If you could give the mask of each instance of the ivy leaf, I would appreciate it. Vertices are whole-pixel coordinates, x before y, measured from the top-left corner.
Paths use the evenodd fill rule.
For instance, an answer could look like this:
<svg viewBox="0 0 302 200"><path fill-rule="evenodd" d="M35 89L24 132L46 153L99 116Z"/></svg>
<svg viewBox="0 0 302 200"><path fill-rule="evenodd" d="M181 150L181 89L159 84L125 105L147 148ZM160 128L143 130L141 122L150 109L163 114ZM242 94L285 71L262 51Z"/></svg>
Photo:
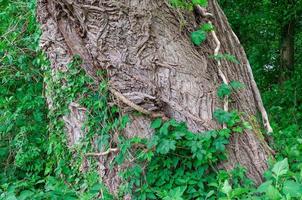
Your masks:
<svg viewBox="0 0 302 200"><path fill-rule="evenodd" d="M206 0L192 0L193 5L199 5L203 7L207 7L208 5L208 1Z"/></svg>
<svg viewBox="0 0 302 200"><path fill-rule="evenodd" d="M165 154L169 153L170 150L175 150L176 146L175 147L176 142L173 140L171 140L163 139L159 144L157 147L156 151L161 154Z"/></svg>
<svg viewBox="0 0 302 200"><path fill-rule="evenodd" d="M206 39L206 32L202 30L198 30L196 31L191 33L191 40L195 45L200 46L202 42L204 42Z"/></svg>
<svg viewBox="0 0 302 200"><path fill-rule="evenodd" d="M290 181L292 180L288 181L285 181L284 186L283 184L283 188L282 190L284 194L289 194L291 198L292 197L297 197L297 198L302 196L302 186L301 184L294 181Z"/></svg>
<svg viewBox="0 0 302 200"><path fill-rule="evenodd" d="M273 166L272 171L277 177L284 175L287 173L289 169L288 160L286 157L284 160L278 162Z"/></svg>
<svg viewBox="0 0 302 200"><path fill-rule="evenodd" d="M230 95L231 93L231 87L228 85L224 83L218 88L217 94L219 98L223 99L225 97Z"/></svg>
<svg viewBox="0 0 302 200"><path fill-rule="evenodd" d="M155 129L160 128L162 123L162 119L160 118L158 118L154 120L151 124L151 128Z"/></svg>

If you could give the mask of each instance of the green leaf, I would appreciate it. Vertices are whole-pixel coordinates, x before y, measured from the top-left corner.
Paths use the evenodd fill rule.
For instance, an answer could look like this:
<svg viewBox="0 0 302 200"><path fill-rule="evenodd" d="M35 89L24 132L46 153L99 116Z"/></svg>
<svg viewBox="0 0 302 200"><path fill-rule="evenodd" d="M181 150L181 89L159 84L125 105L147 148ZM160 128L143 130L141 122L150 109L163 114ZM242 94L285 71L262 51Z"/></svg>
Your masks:
<svg viewBox="0 0 302 200"><path fill-rule="evenodd" d="M228 140L227 140L223 138L217 138L219 139L215 140L214 145L215 145L215 149L218 151L223 152L225 149L225 145L228 144Z"/></svg>
<svg viewBox="0 0 302 200"><path fill-rule="evenodd" d="M206 32L209 32L214 30L214 26L212 24L208 23L204 24L203 24L200 29Z"/></svg>
<svg viewBox="0 0 302 200"><path fill-rule="evenodd" d="M166 123L165 122L159 130L159 133L165 135L167 135L169 131L170 124L171 123L167 122Z"/></svg>
<svg viewBox="0 0 302 200"><path fill-rule="evenodd" d="M186 4L181 0L169 0L169 2L173 7L178 8L184 8Z"/></svg>
<svg viewBox="0 0 302 200"><path fill-rule="evenodd" d="M183 194L186 189L186 186L180 186L182 187L177 187L169 191L169 192L167 196L162 199L164 200L185 200L182 197Z"/></svg>
<svg viewBox="0 0 302 200"><path fill-rule="evenodd" d="M232 190L232 188L228 181L229 180L225 180L224 184L221 191L225 194L228 195L229 195Z"/></svg>
<svg viewBox="0 0 302 200"><path fill-rule="evenodd" d="M202 44L201 43L205 41L206 40L206 36L207 36L205 31L201 30L197 30L199 31L192 32L191 35L191 40L194 44L198 46Z"/></svg>
<svg viewBox="0 0 302 200"><path fill-rule="evenodd" d="M288 172L289 169L288 160L286 157L285 159L276 163L275 164L272 169L272 172L278 177L284 175Z"/></svg>
<svg viewBox="0 0 302 200"><path fill-rule="evenodd" d="M232 89L236 90L245 88L245 85L243 83L236 81L232 81L231 80L230 85L232 88Z"/></svg>
<svg viewBox="0 0 302 200"><path fill-rule="evenodd" d="M269 186L272 185L273 181L267 181L263 183L257 188L256 193L265 193L268 189Z"/></svg>
<svg viewBox="0 0 302 200"><path fill-rule="evenodd" d="M162 123L162 119L160 118L158 118L154 120L151 124L151 128L155 129L160 128Z"/></svg>
<svg viewBox="0 0 302 200"><path fill-rule="evenodd" d="M236 57L230 54L219 54L214 56L210 56L208 57L213 58L217 60L221 60L224 59L228 61L232 62L236 64L240 64L240 63L236 58Z"/></svg>
<svg viewBox="0 0 302 200"><path fill-rule="evenodd" d="M232 128L232 132L233 131L237 133L242 133L243 132L243 128L239 126Z"/></svg>
<svg viewBox="0 0 302 200"><path fill-rule="evenodd" d="M130 119L128 115L124 115L122 118L120 128L121 130L125 128L128 123L129 121L130 123Z"/></svg>
<svg viewBox="0 0 302 200"><path fill-rule="evenodd" d="M277 200L281 199L281 195L277 189L271 185L269 185L267 190L266 192L266 196L271 200Z"/></svg>
<svg viewBox="0 0 302 200"><path fill-rule="evenodd" d="M223 83L218 89L217 92L218 97L222 99L226 96L229 96L231 93L231 87L228 85Z"/></svg>
<svg viewBox="0 0 302 200"><path fill-rule="evenodd" d="M292 180L288 181L285 181L284 186L283 184L283 188L282 190L285 195L289 194L291 198L292 197L302 197L302 186L301 184L294 181L290 181Z"/></svg>
<svg viewBox="0 0 302 200"><path fill-rule="evenodd" d="M237 64L241 64L240 63L234 55L228 54L223 54L224 59L226 59L226 60Z"/></svg>
<svg viewBox="0 0 302 200"><path fill-rule="evenodd" d="M215 191L213 190L212 190L208 192L205 198L206 199L207 199L213 195L214 193L215 195Z"/></svg>
<svg viewBox="0 0 302 200"><path fill-rule="evenodd" d="M242 125L244 129L247 129L252 130L253 128L250 124L249 122L244 121Z"/></svg>
<svg viewBox="0 0 302 200"><path fill-rule="evenodd" d="M150 149L158 144L159 141L159 137L157 135L153 135L151 139L149 140L148 140L147 144L147 148Z"/></svg>
<svg viewBox="0 0 302 200"><path fill-rule="evenodd" d="M18 198L18 200L23 200L30 199L30 198L34 193L31 191L29 190L25 190L21 192Z"/></svg>
<svg viewBox="0 0 302 200"><path fill-rule="evenodd" d="M203 7L207 7L208 5L208 1L206 0L192 0L193 5L199 5Z"/></svg>
<svg viewBox="0 0 302 200"><path fill-rule="evenodd" d="M216 109L214 112L214 116L216 120L217 119L218 122L221 123L221 124L230 122L232 118L232 114L224 111L225 110L220 109Z"/></svg>
<svg viewBox="0 0 302 200"><path fill-rule="evenodd" d="M161 154L165 154L169 153L170 150L175 150L176 146L175 147L176 142L174 140L170 140L165 139L161 140L157 147L156 151Z"/></svg>

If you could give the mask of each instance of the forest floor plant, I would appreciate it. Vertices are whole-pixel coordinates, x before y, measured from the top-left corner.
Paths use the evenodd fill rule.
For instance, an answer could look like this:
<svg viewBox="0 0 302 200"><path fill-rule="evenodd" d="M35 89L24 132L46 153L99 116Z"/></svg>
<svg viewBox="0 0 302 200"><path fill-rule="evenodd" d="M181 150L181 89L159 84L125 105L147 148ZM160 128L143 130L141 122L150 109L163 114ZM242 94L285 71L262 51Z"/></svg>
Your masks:
<svg viewBox="0 0 302 200"><path fill-rule="evenodd" d="M246 129L251 129L250 124L241 119L242 113L217 108L214 115L218 122L226 125L223 129L197 133L190 132L185 123L176 121L172 119L165 121L160 118L155 119L150 126L154 129L154 135L150 138L136 138L127 139L121 136L116 144L112 144L114 131L121 131L129 120L126 116L121 116L117 107L108 103L110 99L106 79L97 85L81 68L81 60L76 56L69 64L66 72L57 72L56 76L51 76L52 70L38 46L40 32L35 19L35 0L18 1L2 0L0 7L1 26L0 31L0 65L1 69L0 104L1 111L0 122L0 165L2 170L0 174L0 199L112 199L119 198L110 194L100 179L96 167L96 160L89 155L94 151L105 152L114 148L118 150L114 164L119 165L132 158L133 165L120 173L123 183L120 187L119 195L131 194L134 199L162 199L166 200L197 199L302 199L302 178L301 163L299 158L301 145L300 139L292 151L290 147L296 137L287 137L288 144L283 142L282 133L287 132L291 135L296 129L294 125L290 128L279 131L275 136L275 145L285 147L277 156L279 162L272 161L270 169L265 174L266 181L257 188L245 175L245 169L239 166L231 171L219 170L216 165L227 159L226 148L230 134L240 134ZM75 102L84 107L87 111L86 119L82 129L86 136L70 148L62 118L69 113L68 104ZM223 83L218 89L218 95L224 102L236 90L243 89L243 85L238 82ZM194 45L200 45L205 39L207 33L213 30L212 24L206 24L190 36ZM191 2L174 0L170 3L180 9L193 8L194 5L207 6L206 0L195 0ZM46 100L43 96L48 92L54 92L51 106L47 109ZM237 60L231 55L222 55L218 53L213 56L218 60L222 59ZM83 161L90 164L83 170ZM289 166L288 159L283 157L288 155L291 166ZM279 115L272 108L275 117ZM100 71L100 76L105 75Z"/></svg>

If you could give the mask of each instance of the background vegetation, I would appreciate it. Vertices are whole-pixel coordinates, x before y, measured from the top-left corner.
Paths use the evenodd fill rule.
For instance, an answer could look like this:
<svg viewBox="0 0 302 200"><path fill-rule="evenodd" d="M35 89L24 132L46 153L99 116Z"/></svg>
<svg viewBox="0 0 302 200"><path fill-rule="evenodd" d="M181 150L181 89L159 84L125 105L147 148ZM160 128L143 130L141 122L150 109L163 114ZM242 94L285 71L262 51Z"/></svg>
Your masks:
<svg viewBox="0 0 302 200"><path fill-rule="evenodd" d="M228 173L224 171L214 172L201 183L194 179L198 173L202 173L223 157L224 145L227 145L228 132L210 132L205 140L193 135L187 130L185 125L170 121L166 123L155 121L152 126L158 134L156 138L150 141L140 141L151 149L156 146L157 151L142 154L137 150L138 156L144 156L137 164L121 176L130 184L122 187L121 193L125 193L133 186L139 188L134 195L139 199L188 199L192 198L225 199L301 199L302 193L302 95L302 33L301 23L302 1L265 0L261 1L235 0L219 0L234 30L245 48L251 64L274 130L270 144L276 152L276 161L272 161L271 168L265 175L267 181L257 189L244 175L244 169L240 168ZM60 120L55 127L48 127L49 120L57 120L65 111L67 103L58 108L61 112L48 109L45 101L43 80L48 78L48 64L38 46L40 32L35 17L35 0L0 0L0 126L0 199L87 199L100 198L99 190L104 199L112 199L98 179L96 171L80 172L81 156L72 157L74 152L87 152L91 147L84 144L72 152L67 147ZM61 104L68 102L75 98L79 100L84 91L89 97L82 103L91 110L90 123L102 118L110 118L110 123L103 124L107 131L122 127L127 119L115 120L116 108L112 108L107 105L107 97L99 94L106 94L105 83L100 88L96 87L89 91L82 89L92 81L82 73L80 69L76 68L79 64L75 62L70 64L73 69L72 77L60 77L52 86L63 94L56 100ZM186 148L194 146L189 152L181 151L184 157L193 154L192 158L184 159L186 163L200 166L199 170L179 169L179 173L174 180L164 180L171 176L167 170L157 171L156 167L161 160L167 160L166 167L179 159L170 155L180 154L174 145ZM282 44L286 35L283 30L290 22L294 27L294 61L292 66L285 66L282 60ZM140 176L130 179L129 174L140 174L140 162L151 162L147 171L151 176L157 173L158 177L148 178L149 187L143 184ZM74 87L76 91L66 91L57 86L62 78L70 80L70 84L79 83ZM93 123L88 126L101 135L100 143L105 144L108 139L103 130L96 130ZM203 151L212 153L206 163L200 163L206 155L194 155ZM164 188L153 181L157 178L162 178L166 183ZM124 142L122 148L126 149L139 141ZM233 126L241 123L234 114L232 121ZM196 141L201 142L206 149L199 149ZM96 99L103 104L97 106L93 103ZM198 184L198 190L194 187L190 189L190 184ZM98 112L106 107L105 112ZM122 154L118 158L124 160ZM187 134L179 135L180 131ZM185 175L182 171L189 171ZM167 130L171 134L165 134Z"/></svg>

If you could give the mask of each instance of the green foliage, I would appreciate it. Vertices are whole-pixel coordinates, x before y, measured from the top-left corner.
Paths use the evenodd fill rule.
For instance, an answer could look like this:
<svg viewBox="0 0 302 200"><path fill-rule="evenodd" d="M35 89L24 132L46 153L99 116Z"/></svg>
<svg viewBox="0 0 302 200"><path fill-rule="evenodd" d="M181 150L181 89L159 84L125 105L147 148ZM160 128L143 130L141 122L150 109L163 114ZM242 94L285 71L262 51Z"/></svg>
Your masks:
<svg viewBox="0 0 302 200"><path fill-rule="evenodd" d="M0 30L0 66L1 70L0 75L0 167L0 195L3 186L11 191L16 190L16 186L23 188L27 185L33 185L34 180L38 180L43 173L43 169L46 163L42 158L46 155L47 145L44 143L47 139L47 126L48 122L45 102L42 95L43 91L43 75L40 69L45 62L43 54L38 49L38 42L40 35L34 16L34 8L35 6L33 1L2 1L0 7L0 19L1 23ZM22 183L21 179L28 180L27 184ZM9 183L15 182L14 186Z"/></svg>
<svg viewBox="0 0 302 200"><path fill-rule="evenodd" d="M199 5L203 7L207 7L208 5L208 1L206 0L192 0L192 4L195 5Z"/></svg>
<svg viewBox="0 0 302 200"><path fill-rule="evenodd" d="M224 83L218 88L217 93L218 97L220 97L222 99L227 96L230 96L231 92L231 87L228 85Z"/></svg>
<svg viewBox="0 0 302 200"><path fill-rule="evenodd" d="M112 133L123 129L129 120L128 116L120 117L117 107L108 105L108 95L106 79L97 84L80 69L81 61L77 56L68 66L67 72L57 72L54 77L43 54L38 47L40 33L35 18L35 2L31 0L20 1L2 0L0 6L0 68L0 169L0 199L100 199L113 199L104 185L100 182L95 159L85 157L91 168L87 171L81 170L85 154L92 151L104 151L112 146ZM278 28L275 20L280 10L284 10L285 3L281 2L265 1L265 6L277 5L270 13L257 11L262 2L241 1L235 4L231 10L226 5L233 27L240 27L239 37L246 48L256 72L256 77L263 91L264 102L268 105L275 132L273 145L277 151L276 158L281 161L275 163L265 174L266 181L256 189L245 175L245 169L239 167L231 171L218 170L214 166L227 158L226 149L230 137L252 127L240 118L242 114L236 111L226 112L221 109L215 109L214 116L219 123L228 125L227 129L208 131L201 133L192 133L184 123L171 120L164 122L160 119L154 120L151 125L155 133L150 139L137 138L127 139L120 136L118 140L119 155L115 159L115 164L121 164L126 160L134 160L133 165L121 174L124 182L120 189L121 194L131 193L134 199L162 199L166 200L199 199L301 199L302 193L301 154L302 150L301 123L302 117L301 96L301 68L299 64L293 77L281 85L272 85L276 82L277 42L280 38L275 33ZM69 149L62 117L69 113L68 106L70 102L76 102L88 110L83 128L86 136ZM210 24L203 24L199 29L191 34L191 40L196 45L201 45L206 39L208 33L215 28ZM171 6L192 11L194 5L207 6L207 0L170 0ZM229 97L234 91L245 87L239 82L233 81L228 85L222 84L217 91L219 98ZM290 4L290 8L281 14L278 19L283 18L287 21L297 14L301 8ZM219 60L223 59L239 64L235 56L228 54L221 54L212 57ZM53 97L50 109L46 106L44 95ZM302 49L301 35L298 36L296 49ZM259 34L264 40L255 39ZM297 56L296 60L301 62L301 56ZM273 66L272 70L262 66ZM248 7L249 13L245 13L247 9L241 9ZM236 13L232 9L240 9ZM229 6L234 1L229 1ZM104 72L98 72L103 76Z"/></svg>
<svg viewBox="0 0 302 200"><path fill-rule="evenodd" d="M214 30L214 26L213 25L209 23L207 23L203 24L200 28L202 30L206 32L209 32Z"/></svg>
<svg viewBox="0 0 302 200"><path fill-rule="evenodd" d="M224 59L231 62L236 64L240 64L240 63L234 55L228 54L217 54L219 55L210 56L208 57L213 58L217 60L222 60Z"/></svg>
<svg viewBox="0 0 302 200"><path fill-rule="evenodd" d="M207 32L209 32L213 30L214 30L214 28L212 24L206 23L207 24L203 24L200 28L200 29L191 33L191 40L195 45L199 46L206 40L207 36Z"/></svg>
<svg viewBox="0 0 302 200"><path fill-rule="evenodd" d="M206 39L206 35L207 36L205 31L201 30L198 30L191 33L191 40L194 44L198 46L202 44L202 41L203 43Z"/></svg>
<svg viewBox="0 0 302 200"><path fill-rule="evenodd" d="M184 0L169 0L169 2L173 7L178 8L190 10L194 9L193 8L193 6L198 5L202 6L203 7L207 7L208 5L208 1L206 0L188 0L190 1Z"/></svg>
<svg viewBox="0 0 302 200"><path fill-rule="evenodd" d="M229 180L233 183L235 188L239 188L241 184L236 174L236 170L230 174L225 171L215 169L214 166L222 160L226 159L225 150L231 131L230 129L226 129L214 131L209 131L201 133L193 133L188 130L185 123L181 123L171 120L164 122L160 119L155 119L151 125L155 130L155 134L149 139L140 139L141 145L145 146L131 153L131 157L135 156L136 160L134 165L121 174L125 182L121 189L122 194L128 193L132 193L134 199L206 199L216 199L230 194L225 194L225 181ZM238 197L248 193L249 189L246 189L242 194L233 194Z"/></svg>
<svg viewBox="0 0 302 200"><path fill-rule="evenodd" d="M92 199L97 197L102 190L104 197L111 199L109 194L99 180L98 174L94 169L84 172L80 170L84 158L83 154L92 148L87 143L96 132L102 138L111 139L108 135L112 129L118 127L120 123L118 119L110 121L110 126L103 124L104 129L99 128L99 119L113 119L113 113L107 103L106 83L92 87L92 80L87 77L79 69L80 60L76 59L69 65L68 73L59 73L52 79L49 65L38 47L38 42L40 34L35 18L35 1L28 0L24 1L7 1L1 1L0 52L0 64L1 68L0 79L1 83L0 88L0 156L0 199ZM71 150L67 146L67 140L62 120L62 116L69 113L68 104L72 101L77 101L88 109L90 114L85 125L87 131L85 141L81 142ZM45 92L45 85L52 91L52 108L48 111L44 96ZM103 139L99 146L105 148L107 143ZM90 160L91 167L95 163ZM85 96L85 100L81 99ZM46 84L43 83L43 78Z"/></svg>
<svg viewBox="0 0 302 200"><path fill-rule="evenodd" d="M243 89L245 87L244 84L241 83L237 81L232 81L228 84L222 83L224 84L220 85L217 91L217 94L219 98L223 99L225 97L229 97L232 93L233 92L237 90Z"/></svg>
<svg viewBox="0 0 302 200"><path fill-rule="evenodd" d="M289 160L285 159L283 160L278 162L274 164L271 170L266 173L267 181L266 181L259 186L255 192L258 195L265 199L299 199L302 195L302 179L301 173L296 174L290 171L289 168L288 161Z"/></svg>
<svg viewBox="0 0 302 200"><path fill-rule="evenodd" d="M301 15L302 1L272 1L268 0L262 1L248 1L220 0L220 4L224 10L232 27L246 51L254 73L255 77L263 98L264 103L269 115L270 121L274 131L270 136L272 142L270 144L275 150L277 160L283 160L288 157L289 171L278 181L283 181L287 179L286 185L293 182L301 184L300 174L302 165L302 139L302 128L301 124L302 116L301 98L302 88L301 76L302 72L302 58L301 54L302 44L302 35L298 20ZM280 83L280 75L284 69L280 69L280 42L282 38L281 32L282 26L293 20L295 21L295 44L295 62L294 71L288 80ZM278 192L282 195L284 199L290 199L285 197L289 190L277 188ZM296 184L291 188L299 188ZM291 193L291 197L299 198ZM273 182L274 180L268 179Z"/></svg>

